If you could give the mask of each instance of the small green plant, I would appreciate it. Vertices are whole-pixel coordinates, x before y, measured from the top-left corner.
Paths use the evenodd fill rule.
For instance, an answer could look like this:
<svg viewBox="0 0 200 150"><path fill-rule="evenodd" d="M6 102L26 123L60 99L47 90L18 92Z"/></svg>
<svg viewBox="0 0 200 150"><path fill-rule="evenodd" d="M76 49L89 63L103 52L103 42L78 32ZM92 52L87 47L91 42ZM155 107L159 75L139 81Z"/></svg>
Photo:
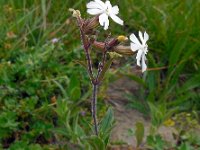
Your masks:
<svg viewBox="0 0 200 150"><path fill-rule="evenodd" d="M109 142L110 132L113 126L114 120L113 115L113 111L110 107L100 122L99 129L99 137L91 135L93 136L89 135L93 132L92 125L87 122L88 121L83 118L81 120L79 114L72 112L72 109L69 109L69 104L65 101L58 101L58 105L57 106L54 110L58 116L57 124L55 129L53 129L53 132L57 141L59 141L58 145L62 148L69 149L69 150L73 148L84 149L89 149L106 150L106 148ZM71 127L70 122L72 122L72 126ZM81 124L85 126L82 127Z"/></svg>
<svg viewBox="0 0 200 150"><path fill-rule="evenodd" d="M153 150L161 150L165 149L166 145L166 143L165 142L159 134L155 135L149 135L147 138L147 144L148 148L152 149Z"/></svg>
<svg viewBox="0 0 200 150"><path fill-rule="evenodd" d="M191 113L184 112L177 114L171 119L173 119L175 123L174 127L176 128L177 132L177 134L174 133L174 139L175 139L177 144L187 145L190 144L191 146L195 146L199 147L200 145L200 137L198 132L200 131L200 126L198 120L198 116L197 118L196 112Z"/></svg>

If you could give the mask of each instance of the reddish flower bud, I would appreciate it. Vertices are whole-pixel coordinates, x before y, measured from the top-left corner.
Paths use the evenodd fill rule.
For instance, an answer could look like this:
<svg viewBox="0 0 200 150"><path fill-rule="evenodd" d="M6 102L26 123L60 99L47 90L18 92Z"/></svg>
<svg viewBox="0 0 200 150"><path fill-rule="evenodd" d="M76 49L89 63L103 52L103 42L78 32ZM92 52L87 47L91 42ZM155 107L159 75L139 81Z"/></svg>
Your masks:
<svg viewBox="0 0 200 150"><path fill-rule="evenodd" d="M93 28L94 30L99 24L99 20L98 22L99 18L98 20L99 16L96 16L90 19L85 20L84 23L83 29L86 35L87 34L93 34L94 32Z"/></svg>

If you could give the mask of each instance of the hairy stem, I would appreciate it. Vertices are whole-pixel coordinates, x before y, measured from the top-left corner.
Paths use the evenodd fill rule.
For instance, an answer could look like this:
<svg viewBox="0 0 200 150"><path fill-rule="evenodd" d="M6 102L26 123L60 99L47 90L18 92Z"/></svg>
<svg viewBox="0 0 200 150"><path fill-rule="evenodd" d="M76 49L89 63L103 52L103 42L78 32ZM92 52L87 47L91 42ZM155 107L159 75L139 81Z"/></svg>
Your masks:
<svg viewBox="0 0 200 150"><path fill-rule="evenodd" d="M92 43L91 42L86 35L83 28L83 20L79 17L78 16L77 21L80 31L81 39L85 53L86 56L87 66L88 73L90 77L90 80L93 86L93 91L92 95L91 108L92 117L94 122L94 127L95 133L98 137L98 131L97 114L96 106L97 104L97 94L98 86L100 82L99 77L101 74L106 62L107 44L107 40L105 41L105 45L104 50L102 56L102 62L99 63L98 70L96 77L94 77L93 70L92 61L90 55L90 48Z"/></svg>
<svg viewBox="0 0 200 150"><path fill-rule="evenodd" d="M98 129L97 120L96 113L97 109L96 111L97 97L97 91L98 85L97 84L93 84L93 93L91 105L91 110L94 123L95 134L98 136Z"/></svg>
<svg viewBox="0 0 200 150"><path fill-rule="evenodd" d="M79 17L78 20L77 20L80 31L81 40L83 45L86 57L87 64L88 68L87 67L88 73L90 77L91 82L95 81L94 80L93 74L92 63L90 56L90 54L89 49L91 45L90 44L88 41L88 40L83 31L82 26L81 20Z"/></svg>
<svg viewBox="0 0 200 150"><path fill-rule="evenodd" d="M77 18L78 26L79 26L81 39L85 53L86 56L87 66L88 73L90 77L91 82L93 86L93 92L91 104L91 110L92 116L94 123L95 133L98 137L98 127L97 122L96 111L97 95L97 87L98 87L96 79L94 79L92 65L92 63L89 50L90 46L91 46L90 43L84 33L82 27L82 23L81 18Z"/></svg>

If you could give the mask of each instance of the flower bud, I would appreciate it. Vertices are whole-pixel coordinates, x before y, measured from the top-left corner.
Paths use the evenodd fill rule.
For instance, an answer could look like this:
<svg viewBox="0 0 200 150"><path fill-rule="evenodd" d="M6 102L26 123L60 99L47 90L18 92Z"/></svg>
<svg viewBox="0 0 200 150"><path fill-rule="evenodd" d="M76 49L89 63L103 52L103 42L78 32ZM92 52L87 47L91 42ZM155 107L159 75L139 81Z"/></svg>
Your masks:
<svg viewBox="0 0 200 150"><path fill-rule="evenodd" d="M95 41L93 42L93 46L99 49L103 50L108 49L106 50L111 49L112 49L112 47L116 46L120 43L119 42L116 38L113 38L108 41L106 42L101 42Z"/></svg>
<svg viewBox="0 0 200 150"><path fill-rule="evenodd" d="M69 8L69 11L72 12L72 16L76 18L80 18L81 16L81 14L79 10L74 10L76 9Z"/></svg>
<svg viewBox="0 0 200 150"><path fill-rule="evenodd" d="M124 36L118 36L117 38L113 38L107 41L108 42L103 42L93 41L93 43L92 43L94 47L99 48L97 49L102 49L102 50L106 48L109 49L113 49L113 48L118 46L120 43L121 42L123 42L127 40L128 38ZM131 51L130 47L128 48L126 47L126 49L130 49ZM124 48L123 46L122 48Z"/></svg>
<svg viewBox="0 0 200 150"><path fill-rule="evenodd" d="M118 39L117 38L113 38L111 39L106 43L107 49L111 49L113 47L118 45L119 43Z"/></svg>
<svg viewBox="0 0 200 150"><path fill-rule="evenodd" d="M123 42L128 40L129 39L125 36L121 35L117 37L117 39L119 42Z"/></svg>
<svg viewBox="0 0 200 150"><path fill-rule="evenodd" d="M104 48L105 50L105 43L103 42L93 41L93 43L92 43L95 48L103 50Z"/></svg>
<svg viewBox="0 0 200 150"><path fill-rule="evenodd" d="M85 20L83 30L84 28L84 32L87 34L91 34L95 31L92 30L97 27L99 24L98 18L100 17L96 16L90 19Z"/></svg>
<svg viewBox="0 0 200 150"><path fill-rule="evenodd" d="M124 55L132 55L136 53L131 50L130 46L119 45L114 47L113 46L113 51L114 51L119 54Z"/></svg>
<svg viewBox="0 0 200 150"><path fill-rule="evenodd" d="M111 49L116 46L120 44L122 42L124 42L128 40L129 39L125 36L121 35L116 38L113 38L108 41L107 44L108 48Z"/></svg>

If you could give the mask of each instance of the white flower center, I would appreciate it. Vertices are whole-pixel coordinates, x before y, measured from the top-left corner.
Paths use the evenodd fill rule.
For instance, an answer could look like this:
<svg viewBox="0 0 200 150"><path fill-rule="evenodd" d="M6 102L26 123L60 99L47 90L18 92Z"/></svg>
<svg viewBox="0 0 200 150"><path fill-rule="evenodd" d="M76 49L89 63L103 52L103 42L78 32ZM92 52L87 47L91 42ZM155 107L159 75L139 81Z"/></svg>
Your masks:
<svg viewBox="0 0 200 150"><path fill-rule="evenodd" d="M110 13L108 8L106 8L105 13L109 16Z"/></svg>

